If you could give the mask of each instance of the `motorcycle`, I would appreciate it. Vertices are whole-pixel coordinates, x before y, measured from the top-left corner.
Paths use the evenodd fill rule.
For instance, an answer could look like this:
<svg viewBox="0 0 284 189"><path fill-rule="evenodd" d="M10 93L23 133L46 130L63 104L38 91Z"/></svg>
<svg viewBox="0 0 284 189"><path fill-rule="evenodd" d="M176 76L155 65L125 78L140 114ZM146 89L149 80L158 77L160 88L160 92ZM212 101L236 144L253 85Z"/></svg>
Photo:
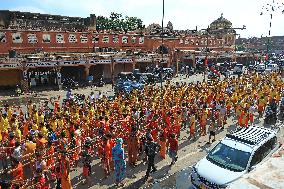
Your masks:
<svg viewBox="0 0 284 189"><path fill-rule="evenodd" d="M74 89L75 88L79 88L79 86L78 82L77 82L70 78L66 78L63 80L63 84L66 88L70 89L70 88Z"/></svg>
<svg viewBox="0 0 284 189"><path fill-rule="evenodd" d="M100 78L98 82L96 84L97 87L103 87L105 84L104 80L102 79L104 78Z"/></svg>

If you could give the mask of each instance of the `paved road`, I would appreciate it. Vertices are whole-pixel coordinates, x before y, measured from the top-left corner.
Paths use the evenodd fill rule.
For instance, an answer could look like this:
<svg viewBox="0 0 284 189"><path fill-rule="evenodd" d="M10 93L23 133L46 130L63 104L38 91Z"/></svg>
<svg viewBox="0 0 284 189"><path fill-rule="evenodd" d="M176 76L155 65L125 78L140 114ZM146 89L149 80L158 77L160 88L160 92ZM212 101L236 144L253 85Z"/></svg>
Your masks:
<svg viewBox="0 0 284 189"><path fill-rule="evenodd" d="M61 96L61 99L65 98L66 92L67 91L62 90L58 90L42 91L36 90L38 91L33 91L33 93L28 95L22 95L18 97L7 95L7 92L3 91L0 92L0 108L2 108L5 103L7 103L14 106L22 106L28 103L26 102L30 99L35 103L40 103L50 99L50 97L59 96ZM73 90L73 93L83 94L88 95L92 92L96 93L97 95L99 91L101 91L103 95L112 96L114 95L114 92L110 84L109 84L102 87L88 87L76 89ZM185 83L191 82L195 83L198 81L202 81L203 79L203 75L199 74L197 75L193 75L188 78L182 75L179 75L179 77L176 77L171 80L172 83L181 82L187 82ZM160 82L155 85L160 86ZM163 82L164 86L165 82Z"/></svg>
<svg viewBox="0 0 284 189"><path fill-rule="evenodd" d="M155 180L153 184L150 184L152 185L147 188L156 189L194 189L194 188L190 180L190 176L192 168L192 166L185 168L171 175L165 177L159 180ZM278 136L278 141L283 144L284 142L284 127L283 123L279 122L278 121L278 125L280 129L277 136ZM199 160L198 158L197 162Z"/></svg>
<svg viewBox="0 0 284 189"><path fill-rule="evenodd" d="M158 182L153 184L150 188L155 189L193 189L193 187L190 181L191 167L188 167L170 176L165 177L162 181Z"/></svg>

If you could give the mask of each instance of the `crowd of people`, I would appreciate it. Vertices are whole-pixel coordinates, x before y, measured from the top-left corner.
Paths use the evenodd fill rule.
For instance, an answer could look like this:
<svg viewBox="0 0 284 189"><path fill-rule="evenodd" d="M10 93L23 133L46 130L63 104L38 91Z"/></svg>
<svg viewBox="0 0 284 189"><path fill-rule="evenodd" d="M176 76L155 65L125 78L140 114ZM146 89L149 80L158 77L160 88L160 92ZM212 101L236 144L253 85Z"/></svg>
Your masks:
<svg viewBox="0 0 284 189"><path fill-rule="evenodd" d="M92 167L92 160L100 158L105 178L114 173L117 186L123 186L128 166L134 167L143 162L147 162L148 166L144 180L147 180L151 172L157 171L155 164L155 157L159 156L164 160L168 154L172 160L170 166L178 160L178 153L181 131L187 131L190 137L186 140L194 141L200 136L209 135L209 141L214 140L216 131L224 129L228 118L232 116L237 120L237 127L248 127L257 118L261 118L266 106L273 102L279 102L283 94L283 82L279 73L263 74L253 73L249 75L208 82L188 83L177 83L173 85L168 83L161 88L150 86L146 86L143 92L134 91L129 94L118 94L113 100L101 94L86 96L81 104L73 100L70 90L65 100L55 97L50 103L39 105L29 101L26 107L16 108L7 104L0 112L0 161L4 175L11 174L11 184L16 188L24 188L33 186L35 188L49 188L52 184L58 188L67 189L72 188L70 173L71 169L82 165L85 184L91 183Z"/></svg>

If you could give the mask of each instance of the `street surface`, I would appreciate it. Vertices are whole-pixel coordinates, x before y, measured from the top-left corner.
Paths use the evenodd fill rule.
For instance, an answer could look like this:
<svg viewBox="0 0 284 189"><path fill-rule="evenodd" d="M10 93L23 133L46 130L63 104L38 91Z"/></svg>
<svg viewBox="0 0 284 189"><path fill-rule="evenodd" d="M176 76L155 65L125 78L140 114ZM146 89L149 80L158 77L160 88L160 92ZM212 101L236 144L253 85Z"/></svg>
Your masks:
<svg viewBox="0 0 284 189"><path fill-rule="evenodd" d="M187 189L192 188L190 181L191 166L194 164L206 155L206 151L211 148L215 144L224 137L226 133L233 131L236 127L235 125L236 121L234 118L230 118L227 123L224 130L217 132L216 141L214 144L207 144L208 136L198 136L196 141L188 140L189 134L189 128L184 129L181 133L179 141L178 161L171 167L169 167L171 160L168 156L164 161L157 154L155 163L159 171L151 174L149 179L146 183L142 180L146 172L147 166L139 162L137 167L127 167L127 176L124 188L132 189L141 188L164 189L169 189L173 188L182 189ZM114 183L115 183L113 171L107 179L104 179L104 174L101 166L100 159L94 158L92 164L92 168L91 183L88 185L83 185L82 172L82 163L79 163L79 168L75 169L72 169L71 175L73 188L79 189L90 188L94 189L98 188L102 189L111 188L117 188ZM60 95L62 100L65 96L66 91L60 90L62 91L44 91L25 96L18 97L4 96L0 93L0 108L5 102L5 101L16 106L23 106L27 101L27 97L30 98L37 103L47 100L51 97ZM93 91L96 95L100 91L105 95L114 95L110 84L99 88L93 88L89 87L82 89L73 90L73 93L78 93L88 95ZM187 78L184 76L180 76L173 79L171 83L182 82L192 82L203 81L203 75L199 74L200 75L194 75ZM282 143L284 142L284 128L282 128L279 133L279 138ZM256 120L254 124L262 126L263 124L263 119L259 120Z"/></svg>

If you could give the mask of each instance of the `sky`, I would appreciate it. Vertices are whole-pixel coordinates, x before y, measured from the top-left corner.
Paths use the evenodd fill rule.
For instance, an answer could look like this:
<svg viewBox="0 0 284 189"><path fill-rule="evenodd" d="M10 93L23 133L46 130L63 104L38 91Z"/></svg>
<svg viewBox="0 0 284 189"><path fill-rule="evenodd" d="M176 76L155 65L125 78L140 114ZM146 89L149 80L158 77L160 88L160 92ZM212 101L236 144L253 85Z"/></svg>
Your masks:
<svg viewBox="0 0 284 189"><path fill-rule="evenodd" d="M262 6L272 2L273 0L165 0L165 16L164 20L165 26L169 20L173 23L174 29L196 29L194 28L202 29L206 28L212 22L221 16L222 12L224 17L232 22L233 27L240 28L245 25L247 29L245 30L237 30L237 32L242 37L253 37L268 36L270 17L270 13L266 12L261 17ZM142 19L144 24L147 26L152 23L157 23L161 25L162 19L162 0L0 0L0 9L5 10L14 10L23 11L70 16L87 17L91 14L106 16L109 16L111 12L121 13L124 15L137 17ZM271 36L284 35L284 13L283 15L280 10L274 12L272 21ZM284 0L274 0L280 3L284 3Z"/></svg>

